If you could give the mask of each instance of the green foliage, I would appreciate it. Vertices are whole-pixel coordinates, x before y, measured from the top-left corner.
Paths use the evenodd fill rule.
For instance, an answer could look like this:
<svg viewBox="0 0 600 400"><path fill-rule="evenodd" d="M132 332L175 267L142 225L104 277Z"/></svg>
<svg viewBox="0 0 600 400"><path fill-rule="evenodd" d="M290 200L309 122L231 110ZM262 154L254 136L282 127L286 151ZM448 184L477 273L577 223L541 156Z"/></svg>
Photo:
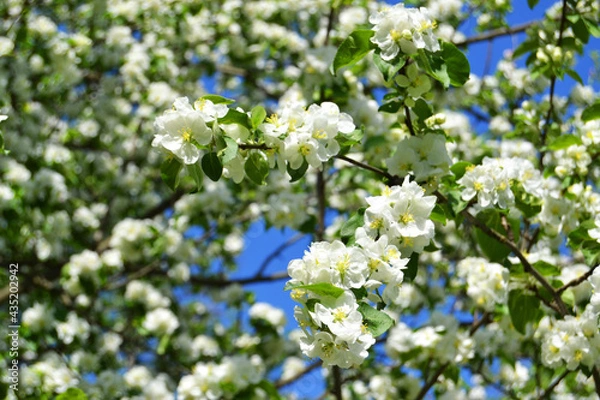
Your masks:
<svg viewBox="0 0 600 400"><path fill-rule="evenodd" d="M515 243L519 238L519 226L518 221L510 219L502 212L496 209L483 209L477 214L476 218L480 221L487 227L506 237L513 236ZM475 237L478 244L484 254L488 257L490 261L497 262L501 262L511 253L511 249L504 244L499 243L496 239L491 237L481 229L477 227L475 230ZM511 231L509 235L502 221L503 217L508 221Z"/></svg>
<svg viewBox="0 0 600 400"><path fill-rule="evenodd" d="M535 296L524 293L524 291L519 289L520 290L513 290L509 292L508 301L508 306L511 319L513 325L518 332L522 334L526 334L526 328L528 323L535 323L539 321L543 315L542 311L540 309L540 300Z"/></svg>
<svg viewBox="0 0 600 400"><path fill-rule="evenodd" d="M88 398L86 394L80 389L76 388L70 388L56 397L56 400L87 400Z"/></svg>
<svg viewBox="0 0 600 400"><path fill-rule="evenodd" d="M222 174L223 170L223 166L216 152L209 152L211 153L206 153L203 157L201 161L202 168L204 172L210 179L214 181L218 181Z"/></svg>
<svg viewBox="0 0 600 400"><path fill-rule="evenodd" d="M388 315L384 312L378 310L367 304L360 301L358 310L363 317L363 322L366 326L368 331L375 337L379 336L389 330L394 324L394 320Z"/></svg>
<svg viewBox="0 0 600 400"><path fill-rule="evenodd" d="M341 44L338 48L330 71L335 75L339 69L348 65L355 63L361 59L372 50L376 48L375 44L370 41L370 38L374 35L374 31L370 30L354 30Z"/></svg>
<svg viewBox="0 0 600 400"><path fill-rule="evenodd" d="M597 102L584 109L581 116L582 121L586 122L597 119L600 119L600 102Z"/></svg>
<svg viewBox="0 0 600 400"><path fill-rule="evenodd" d="M329 283L321 282L323 283L293 285L287 284L284 288L284 290L302 289L310 291L318 296L326 296L336 298L340 297L344 293L344 289L340 288Z"/></svg>
<svg viewBox="0 0 600 400"><path fill-rule="evenodd" d="M420 67L424 69L428 74L443 84L445 88L451 86L462 86L469 79L470 71L470 67L469 62L465 55L455 46L449 42L441 41L441 51L433 53L423 50L419 51L417 61Z"/></svg>
<svg viewBox="0 0 600 400"><path fill-rule="evenodd" d="M373 56L373 61L375 65L379 70L382 74L385 81L388 82L392 81L398 72L406 63L406 58L404 57L396 58L390 62L383 60L379 54L376 51Z"/></svg>
<svg viewBox="0 0 600 400"><path fill-rule="evenodd" d="M251 181L258 185L266 185L266 178L269 173L269 167L267 159L263 152L259 151L253 151L248 157L244 165L244 169L247 175Z"/></svg>
<svg viewBox="0 0 600 400"><path fill-rule="evenodd" d="M171 190L175 191L179 184L180 177L180 172L183 166L181 162L174 157L168 157L162 162L160 170L161 177L164 182Z"/></svg>
<svg viewBox="0 0 600 400"><path fill-rule="evenodd" d="M419 258L419 253L414 252L416 253L412 253L404 271L404 279L409 282L413 281L415 278L418 272Z"/></svg>
<svg viewBox="0 0 600 400"><path fill-rule="evenodd" d="M291 177L290 182L295 182L302 178L305 174L308 168L308 161L304 160L301 166L297 169L292 169L288 162L287 167L287 171L290 176Z"/></svg>

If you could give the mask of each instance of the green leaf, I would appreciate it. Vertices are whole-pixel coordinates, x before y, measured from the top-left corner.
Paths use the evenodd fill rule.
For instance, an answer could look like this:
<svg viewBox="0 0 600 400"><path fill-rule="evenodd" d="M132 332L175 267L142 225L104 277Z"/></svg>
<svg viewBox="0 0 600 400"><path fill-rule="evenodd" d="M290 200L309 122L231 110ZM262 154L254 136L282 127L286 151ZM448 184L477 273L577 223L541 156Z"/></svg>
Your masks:
<svg viewBox="0 0 600 400"><path fill-rule="evenodd" d="M200 100L205 99L203 100L208 100L215 104L230 104L235 102L235 100L223 97L223 96L213 94L209 94L201 97Z"/></svg>
<svg viewBox="0 0 600 400"><path fill-rule="evenodd" d="M161 177L163 181L171 190L175 191L178 186L179 180L180 172L183 166L181 162L177 158L173 157L169 157L163 161L160 168Z"/></svg>
<svg viewBox="0 0 600 400"><path fill-rule="evenodd" d="M266 116L266 113L265 108L259 105L254 107L251 111L251 118L252 128L255 129L261 124L262 124Z"/></svg>
<svg viewBox="0 0 600 400"><path fill-rule="evenodd" d="M288 162L287 167L287 171L291 178L289 182L293 182L297 181L302 178L305 174L308 168L308 164L306 160L305 159L299 169L292 169Z"/></svg>
<svg viewBox="0 0 600 400"><path fill-rule="evenodd" d="M407 264L406 269L402 272L404 272L404 280L410 282L414 280L418 272L419 254L420 253L413 252L410 257L409 261Z"/></svg>
<svg viewBox="0 0 600 400"><path fill-rule="evenodd" d="M539 2L539 0L527 0L528 5L530 9L533 9Z"/></svg>
<svg viewBox="0 0 600 400"><path fill-rule="evenodd" d="M483 253L493 262L502 262L511 252L509 247L499 242L495 239L489 236L480 229L476 227L475 232L475 238ZM500 211L495 209L484 209L477 214L476 218L486 226L506 237L507 233L502 224L501 215ZM518 221L508 219L510 224L515 241L517 241L519 236L519 228Z"/></svg>
<svg viewBox="0 0 600 400"><path fill-rule="evenodd" d="M364 226L364 215L366 208L360 208L357 212L352 215L342 226L340 234L342 238L348 238L353 237L357 228Z"/></svg>
<svg viewBox="0 0 600 400"><path fill-rule="evenodd" d="M163 355L165 352L170 342L170 337L169 335L165 335L163 336L162 336L156 351L158 355Z"/></svg>
<svg viewBox="0 0 600 400"><path fill-rule="evenodd" d="M419 51L419 57L417 60L420 66L434 78L439 81L447 88L451 85L454 86L462 86L469 79L470 73L470 66L467 58L457 47L450 43L441 40L441 51L433 53L423 50Z"/></svg>
<svg viewBox="0 0 600 400"><path fill-rule="evenodd" d="M331 69L332 74L336 74L339 69L350 64L354 63L362 58L372 50L376 48L376 45L369 40L376 33L371 30L356 30L350 34L350 36L343 41L336 52Z"/></svg>
<svg viewBox="0 0 600 400"><path fill-rule="evenodd" d="M528 323L534 323L539 321L543 314L540 309L540 300L534 296L526 294L521 290L513 290L509 292L508 301L508 307L511 320L516 330L522 334L526 334L526 327Z"/></svg>
<svg viewBox="0 0 600 400"><path fill-rule="evenodd" d="M239 147L236 141L230 137L224 135L223 137L226 147L220 150L218 154L222 157L222 164L226 164L237 156L238 149Z"/></svg>
<svg viewBox="0 0 600 400"><path fill-rule="evenodd" d="M558 150L565 149L573 145L578 145L582 144L581 140L578 136L568 134L559 136L550 143L547 147L547 149L554 151Z"/></svg>
<svg viewBox="0 0 600 400"><path fill-rule="evenodd" d="M54 399L59 400L87 400L88 396L80 389L71 387L61 394Z"/></svg>
<svg viewBox="0 0 600 400"><path fill-rule="evenodd" d="M378 111L382 112L391 113L395 113L399 110L403 103L397 100L395 100L385 103L378 108Z"/></svg>
<svg viewBox="0 0 600 400"><path fill-rule="evenodd" d="M600 26L594 20L587 18L584 17L582 18L586 25L590 34L596 38L600 37Z"/></svg>
<svg viewBox="0 0 600 400"><path fill-rule="evenodd" d="M584 44L588 43L590 34L587 25L584 20L577 15L578 19L577 17L574 21L570 19L571 25L572 30L575 36Z"/></svg>
<svg viewBox="0 0 600 400"><path fill-rule="evenodd" d="M373 54L373 60L375 65L379 70L382 74L386 82L390 82L394 78L397 73L406 63L406 58L404 57L399 58L395 63L391 63L382 59L378 53Z"/></svg>
<svg viewBox="0 0 600 400"><path fill-rule="evenodd" d="M419 121L424 122L425 120L433 115L433 113L431 109L425 100L424 100L420 98L415 102L414 108L413 106L412 109L419 119Z"/></svg>
<svg viewBox="0 0 600 400"><path fill-rule="evenodd" d="M436 204L430 215L430 219L433 221L440 223L445 226L447 220L444 209L443 208L440 204Z"/></svg>
<svg viewBox="0 0 600 400"><path fill-rule="evenodd" d="M560 275L561 271L559 268L554 265L542 260L538 261L532 265L535 269L543 275L546 276L556 276Z"/></svg>
<svg viewBox="0 0 600 400"><path fill-rule="evenodd" d="M252 181L258 185L266 185L266 178L269 173L269 166L268 161L266 156L263 152L259 151L255 151L248 157L244 165L244 169L246 174Z"/></svg>
<svg viewBox="0 0 600 400"><path fill-rule="evenodd" d="M582 112L581 117L582 121L586 122L600 118L600 102L597 102L588 107Z"/></svg>
<svg viewBox="0 0 600 400"><path fill-rule="evenodd" d="M204 173L206 175L215 182L219 180L222 175L223 170L223 166L216 152L211 152L204 155L201 162Z"/></svg>
<svg viewBox="0 0 600 400"><path fill-rule="evenodd" d="M321 283L310 284L304 285L305 284L297 285L292 285L284 287L284 290L299 289L304 289L309 291L319 296L327 296L335 298L339 297L344 293L344 289L337 287L330 283L321 282Z"/></svg>
<svg viewBox="0 0 600 400"><path fill-rule="evenodd" d="M520 44L515 50L512 55L513 60L515 60L520 57L520 56L530 52L533 52L539 48L539 44L538 44L537 40L531 39L532 40L527 40Z"/></svg>
<svg viewBox="0 0 600 400"><path fill-rule="evenodd" d="M253 129L252 128L251 122L247 114L234 109L229 109L228 113L223 117L218 119L219 123L226 124L237 124L243 126L249 130Z"/></svg>
<svg viewBox="0 0 600 400"><path fill-rule="evenodd" d="M569 245L575 249L579 249L584 242L587 241L592 240L590 236L588 231L595 227L595 220L586 220L579 225L575 230L571 231L568 235Z"/></svg>
<svg viewBox="0 0 600 400"><path fill-rule="evenodd" d="M198 191L201 189L203 180L203 174L201 168L198 164L193 164L191 165L186 165L186 168L189 175L193 179L197 186L196 191Z"/></svg>
<svg viewBox="0 0 600 400"><path fill-rule="evenodd" d="M357 288L352 288L350 289L353 293L354 294L356 299L359 300L367 297L368 296L368 292L366 288L365 287L364 287Z"/></svg>
<svg viewBox="0 0 600 400"><path fill-rule="evenodd" d="M363 129L357 129L352 132L345 134L338 133L335 138L341 147L349 147L361 142L364 135Z"/></svg>
<svg viewBox="0 0 600 400"><path fill-rule="evenodd" d="M379 336L384 333L388 330L394 325L394 321L389 315L384 312L380 311L365 303L361 302L359 305L358 310L363 318L363 322L366 326L367 330L375 337Z"/></svg>
<svg viewBox="0 0 600 400"><path fill-rule="evenodd" d="M568 75L572 78L577 82L582 85L584 85L583 79L581 77L575 70L571 69L566 69L565 71L567 75Z"/></svg>
<svg viewBox="0 0 600 400"><path fill-rule="evenodd" d="M463 161L459 161L451 166L450 168L451 172L455 175L456 179L457 180L458 180L463 177L467 169L468 168L473 166L473 164L469 162Z"/></svg>

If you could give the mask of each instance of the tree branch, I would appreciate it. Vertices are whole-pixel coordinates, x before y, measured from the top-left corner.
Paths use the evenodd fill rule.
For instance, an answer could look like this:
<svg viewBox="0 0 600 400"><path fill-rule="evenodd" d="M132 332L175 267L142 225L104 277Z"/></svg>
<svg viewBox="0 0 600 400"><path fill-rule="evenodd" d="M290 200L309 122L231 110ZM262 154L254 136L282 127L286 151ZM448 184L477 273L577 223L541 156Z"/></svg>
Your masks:
<svg viewBox="0 0 600 400"><path fill-rule="evenodd" d="M544 168L543 160L545 153L543 149L546 143L548 131L552 117L554 109L554 99L556 82L557 78L556 74L553 74L551 80L550 86L549 103L549 108L545 119L545 123L541 132L540 141L540 150L538 162L540 169ZM560 47L562 45L563 35L566 20L567 0L563 0L560 24L559 31L559 36L557 42L557 47Z"/></svg>
<svg viewBox="0 0 600 400"><path fill-rule="evenodd" d="M277 257L287 248L301 239L306 235L304 234L298 233L275 249L263 262L254 277L259 277L263 276L263 274L268 265Z"/></svg>
<svg viewBox="0 0 600 400"><path fill-rule="evenodd" d="M540 21L530 21L525 23L519 24L512 27L499 28L492 30L476 35L470 37L462 41L455 42L454 44L458 47L463 47L467 46L471 44L494 39L498 37L510 35L521 32L525 31L532 26L538 23Z"/></svg>
<svg viewBox="0 0 600 400"><path fill-rule="evenodd" d="M567 369L550 384L539 397L539 400L550 398L551 394L554 389L571 371Z"/></svg>

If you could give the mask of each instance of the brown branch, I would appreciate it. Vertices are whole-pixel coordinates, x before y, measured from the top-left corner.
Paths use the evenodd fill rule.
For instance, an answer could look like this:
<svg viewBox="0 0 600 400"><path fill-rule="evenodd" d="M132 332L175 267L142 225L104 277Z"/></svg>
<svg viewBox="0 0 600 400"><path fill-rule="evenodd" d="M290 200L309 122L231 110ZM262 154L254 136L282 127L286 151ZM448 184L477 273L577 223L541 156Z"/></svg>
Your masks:
<svg viewBox="0 0 600 400"><path fill-rule="evenodd" d="M540 169L544 168L543 160L545 153L543 149L546 143L547 136L550 123L554 109L554 99L556 82L557 78L556 74L553 74L550 85L549 104L549 108L546 115L545 122L540 138L540 150L538 162ZM567 4L567 0L563 0L560 24L559 31L559 36L557 42L557 47L560 47L562 45L563 37L563 32L565 28Z"/></svg>
<svg viewBox="0 0 600 400"><path fill-rule="evenodd" d="M263 274L268 265L277 257L287 248L301 239L306 235L304 234L298 233L275 249L263 262L254 277L259 277L263 276Z"/></svg>
<svg viewBox="0 0 600 400"><path fill-rule="evenodd" d="M280 380L275 382L274 384L277 389L279 389L293 383L300 378L322 365L322 361L320 360L313 363L304 368L304 369L293 376L289 378Z"/></svg>
<svg viewBox="0 0 600 400"><path fill-rule="evenodd" d="M571 371L567 369L550 384L538 398L540 400L550 398L552 392L555 388Z"/></svg>
<svg viewBox="0 0 600 400"><path fill-rule="evenodd" d="M337 155L333 157L342 160L359 167L366 170L373 172L391 181L397 180L398 178L392 175L385 171L362 162L355 160L343 155Z"/></svg>
<svg viewBox="0 0 600 400"><path fill-rule="evenodd" d="M264 282L269 282L276 281L289 278L287 271L280 271L267 276L263 276L234 279L221 279L213 278L193 277L189 278L192 283L201 285L209 287L218 287L216 288L226 287L230 285L237 284L243 285L248 284Z"/></svg>
<svg viewBox="0 0 600 400"><path fill-rule="evenodd" d="M576 286L588 279L593 273L594 271L599 265L596 265L584 274L579 277L572 280L556 290L558 294L560 294L569 288L572 287Z"/></svg>
<svg viewBox="0 0 600 400"><path fill-rule="evenodd" d="M413 126L412 119L410 113L410 109L406 106L404 106L404 112L407 126L411 135L412 136L416 136L416 134Z"/></svg>
<svg viewBox="0 0 600 400"><path fill-rule="evenodd" d="M538 23L540 21L530 21L525 23L519 24L512 27L505 27L492 30L476 35L469 37L462 41L457 42L453 43L458 47L462 47L467 46L471 44L494 39L498 37L510 35L522 32L526 30L532 26Z"/></svg>
<svg viewBox="0 0 600 400"><path fill-rule="evenodd" d="M430 389L436 383L438 379L443 373L450 364L450 362L446 362L440 366L441 367L437 369L434 374L421 389L415 398L415 400L422 400Z"/></svg>

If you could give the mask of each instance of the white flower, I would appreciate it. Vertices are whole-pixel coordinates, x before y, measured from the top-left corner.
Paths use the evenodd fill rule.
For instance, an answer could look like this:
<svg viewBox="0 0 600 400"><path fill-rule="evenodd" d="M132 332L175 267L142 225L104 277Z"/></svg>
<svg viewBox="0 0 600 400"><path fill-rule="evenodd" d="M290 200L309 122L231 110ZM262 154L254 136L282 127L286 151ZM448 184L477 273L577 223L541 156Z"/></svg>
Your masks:
<svg viewBox="0 0 600 400"><path fill-rule="evenodd" d="M325 325L332 334L336 335L338 339L343 340L349 343L354 343L362 334L362 316L358 310L358 304L352 292L345 291L343 295L332 301L315 304L313 316L314 321L320 326Z"/></svg>
<svg viewBox="0 0 600 400"><path fill-rule="evenodd" d="M197 162L201 155L201 151L196 144L201 145L206 145L212 140L212 129L206 125L207 120L207 116L212 116L193 108L186 97L176 99L174 103L174 110L167 111L155 120L155 127L157 132L152 143L153 148L161 146L172 153L180 159L186 164L193 164ZM212 112L212 107L206 107Z"/></svg>
<svg viewBox="0 0 600 400"><path fill-rule="evenodd" d="M32 332L36 332L45 330L52 326L54 320L53 313L47 309L46 305L36 302L33 306L29 308L24 311L22 317L22 321L23 325L28 327Z"/></svg>
<svg viewBox="0 0 600 400"><path fill-rule="evenodd" d="M427 49L428 51L435 52L440 50L440 46L432 30L435 25L429 17L427 9L422 7L418 9L414 8L405 8L403 4L398 4L370 17L368 21L375 25L373 29L375 33L371 40L374 43L381 49L381 57L388 61L393 59L401 52L408 55L417 52L417 49Z"/></svg>
<svg viewBox="0 0 600 400"><path fill-rule="evenodd" d="M262 302L258 302L253 304L249 310L249 315L251 319L256 319L263 320L267 322L271 325L276 328L282 329L285 325L286 321L285 313L280 309L273 306L267 303Z"/></svg>
<svg viewBox="0 0 600 400"><path fill-rule="evenodd" d="M176 316L171 310L164 308L158 308L147 313L142 326L151 333L160 336L172 334L179 326L179 322Z"/></svg>

